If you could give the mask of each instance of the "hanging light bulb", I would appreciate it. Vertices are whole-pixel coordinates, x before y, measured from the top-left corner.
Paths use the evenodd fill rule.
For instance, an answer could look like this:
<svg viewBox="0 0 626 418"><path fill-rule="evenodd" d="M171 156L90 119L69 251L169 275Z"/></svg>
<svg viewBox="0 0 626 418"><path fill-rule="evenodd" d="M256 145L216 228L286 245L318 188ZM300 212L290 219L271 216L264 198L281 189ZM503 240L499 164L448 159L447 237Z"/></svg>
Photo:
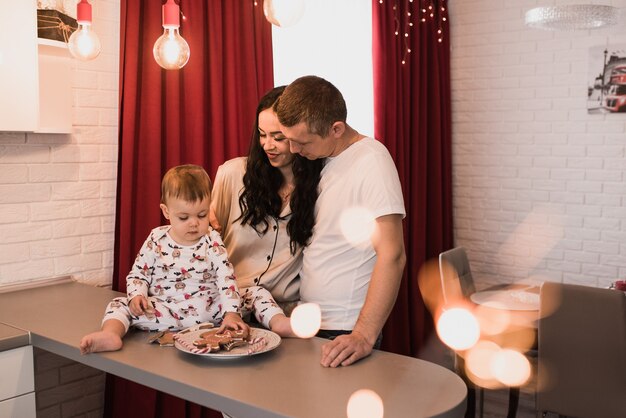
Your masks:
<svg viewBox="0 0 626 418"><path fill-rule="evenodd" d="M98 37L91 27L92 23L92 8L87 0L81 0L77 5L77 17L78 29L72 33L68 41L69 50L73 57L85 61L94 59L99 55L101 48L101 44Z"/></svg>
<svg viewBox="0 0 626 418"><path fill-rule="evenodd" d="M162 14L164 33L157 40L154 45L153 54L156 61L161 67L167 70L174 69L180 69L188 62L190 54L190 49L188 43L179 35L180 19L180 7L172 0L168 0L162 7Z"/></svg>
<svg viewBox="0 0 626 418"><path fill-rule="evenodd" d="M279 27L286 27L291 26L298 22L304 13L305 7L304 0L264 0L263 7L264 15L269 22Z"/></svg>

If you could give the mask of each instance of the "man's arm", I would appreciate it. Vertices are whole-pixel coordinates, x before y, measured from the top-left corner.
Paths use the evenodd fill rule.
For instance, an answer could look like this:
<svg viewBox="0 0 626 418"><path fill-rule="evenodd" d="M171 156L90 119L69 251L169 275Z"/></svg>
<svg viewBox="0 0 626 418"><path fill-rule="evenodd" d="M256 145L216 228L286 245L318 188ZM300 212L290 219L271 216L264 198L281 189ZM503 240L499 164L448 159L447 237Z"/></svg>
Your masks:
<svg viewBox="0 0 626 418"><path fill-rule="evenodd" d="M362 308L356 324L351 334L342 335L327 343L322 348L322 355L321 364L326 367L347 366L370 354L374 344L386 321L395 303L406 261L403 237L402 220L401 215L386 215L376 219L376 226L372 239L373 245L377 258L372 274L365 302Z"/></svg>

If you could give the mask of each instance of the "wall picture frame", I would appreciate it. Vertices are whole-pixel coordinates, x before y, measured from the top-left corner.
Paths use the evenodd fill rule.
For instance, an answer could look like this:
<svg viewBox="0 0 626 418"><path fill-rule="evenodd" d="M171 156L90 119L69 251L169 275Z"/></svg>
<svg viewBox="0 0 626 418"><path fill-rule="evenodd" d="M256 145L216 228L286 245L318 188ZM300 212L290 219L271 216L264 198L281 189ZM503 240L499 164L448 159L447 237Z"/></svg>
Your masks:
<svg viewBox="0 0 626 418"><path fill-rule="evenodd" d="M594 46L589 49L589 76L587 94L587 108L589 114L597 114L626 112L626 44L607 45L603 46Z"/></svg>

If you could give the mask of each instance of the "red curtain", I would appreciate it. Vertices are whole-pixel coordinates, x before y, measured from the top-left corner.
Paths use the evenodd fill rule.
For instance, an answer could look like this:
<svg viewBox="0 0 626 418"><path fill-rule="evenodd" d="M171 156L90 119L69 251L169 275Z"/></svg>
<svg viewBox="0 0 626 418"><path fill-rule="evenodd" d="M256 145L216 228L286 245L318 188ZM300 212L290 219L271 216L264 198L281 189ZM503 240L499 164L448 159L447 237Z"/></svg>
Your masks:
<svg viewBox="0 0 626 418"><path fill-rule="evenodd" d="M183 69L176 71L165 71L158 66L152 55L153 42L163 33L161 11L163 1L147 0L121 0L121 10L119 150L113 288L125 292L125 278L140 247L150 230L163 222L159 208L161 177L170 166L187 163L202 165L212 177L220 164L227 159L246 154L258 99L273 86L271 27L263 15L262 3L251 0L179 0L181 11L185 18L181 23L181 34L189 44L191 52L189 61ZM209 416L209 411L175 398L111 376L107 388L106 415L116 417L192 417Z"/></svg>
<svg viewBox="0 0 626 418"><path fill-rule="evenodd" d="M426 261L437 257L439 253L451 247L453 242L452 218L451 117L449 39L449 25L446 0L372 0L373 23L374 96L375 136L387 146L397 166L403 189L407 214L404 225L407 265L397 302L384 330L383 349L407 355L417 356L433 329L432 319L425 308L417 283L418 272Z"/></svg>

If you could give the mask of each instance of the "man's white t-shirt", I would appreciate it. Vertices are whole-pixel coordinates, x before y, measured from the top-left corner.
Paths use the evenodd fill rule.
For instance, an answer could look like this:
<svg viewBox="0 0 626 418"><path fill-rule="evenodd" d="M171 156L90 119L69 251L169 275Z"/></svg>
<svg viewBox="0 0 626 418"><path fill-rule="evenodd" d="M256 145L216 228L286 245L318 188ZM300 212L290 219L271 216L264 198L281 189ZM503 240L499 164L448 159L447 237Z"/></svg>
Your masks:
<svg viewBox="0 0 626 418"><path fill-rule="evenodd" d="M311 302L319 304L322 312L322 329L333 330L352 330L365 300L376 258L369 234L374 224L374 219L385 215L396 214L406 215L401 187L396 167L388 151L383 144L372 138L366 137L348 147L336 157L328 158L322 173L319 196L316 204L314 232L309 246L305 247L300 292L302 302Z"/></svg>

